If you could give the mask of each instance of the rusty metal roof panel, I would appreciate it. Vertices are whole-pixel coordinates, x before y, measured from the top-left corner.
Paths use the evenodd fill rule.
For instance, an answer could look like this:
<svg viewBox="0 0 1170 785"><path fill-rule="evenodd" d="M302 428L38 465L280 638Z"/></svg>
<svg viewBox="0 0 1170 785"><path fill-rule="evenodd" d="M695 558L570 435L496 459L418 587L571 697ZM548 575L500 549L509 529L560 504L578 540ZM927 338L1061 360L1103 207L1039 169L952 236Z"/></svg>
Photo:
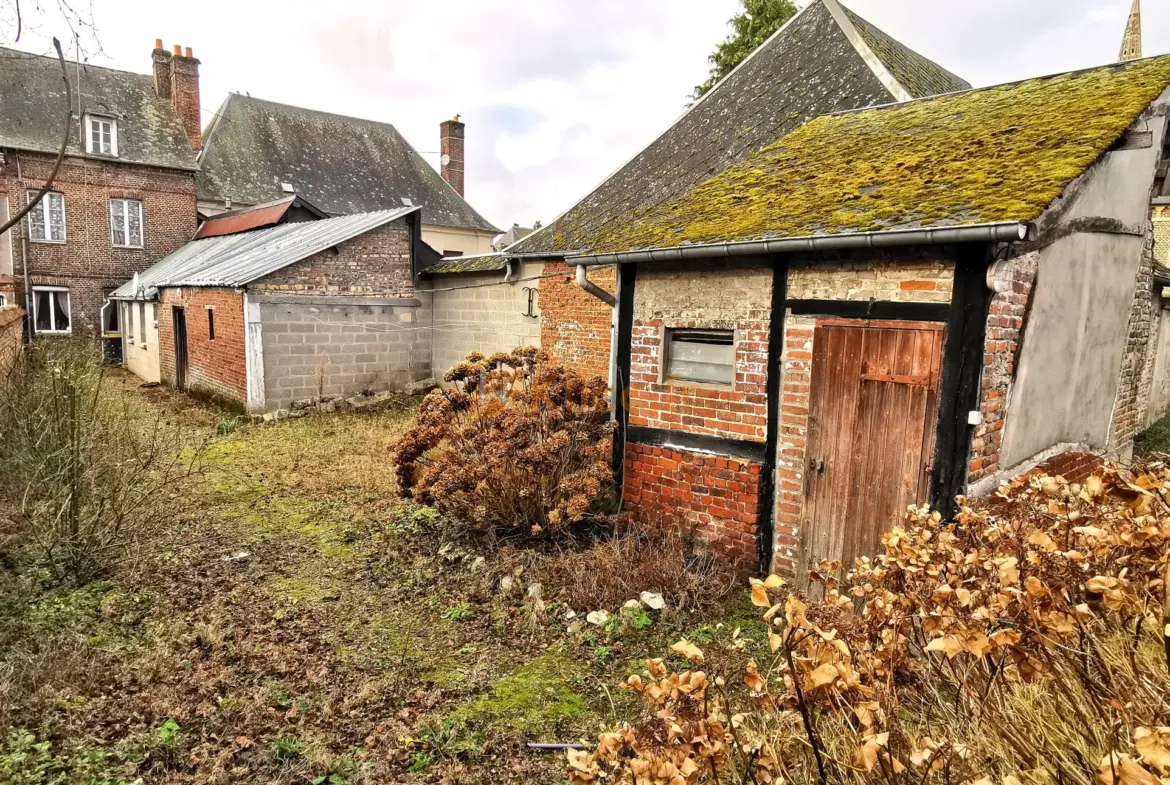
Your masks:
<svg viewBox="0 0 1170 785"><path fill-rule="evenodd" d="M297 197L291 196L278 201L244 210L213 216L202 223L192 239L198 239L235 234L278 224Z"/></svg>
<svg viewBox="0 0 1170 785"><path fill-rule="evenodd" d="M285 267L418 211L420 207L405 207L400 209L362 213L315 221L284 224L241 234L210 237L189 242L139 275L137 292L133 280L120 287L111 295L112 299L155 299L160 288L189 286L196 287L240 287Z"/></svg>

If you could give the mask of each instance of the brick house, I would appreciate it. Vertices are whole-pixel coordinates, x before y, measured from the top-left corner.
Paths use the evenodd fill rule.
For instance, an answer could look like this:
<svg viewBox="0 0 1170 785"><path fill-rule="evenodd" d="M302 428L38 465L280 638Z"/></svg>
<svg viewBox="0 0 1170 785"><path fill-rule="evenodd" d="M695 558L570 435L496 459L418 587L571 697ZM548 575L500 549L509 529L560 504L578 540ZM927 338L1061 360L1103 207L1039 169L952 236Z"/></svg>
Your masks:
<svg viewBox="0 0 1170 785"><path fill-rule="evenodd" d="M393 125L287 105L233 93L221 104L205 132L197 177L198 206L201 217L278 200L294 193L303 196L330 216L420 206L424 214L423 241L447 257L490 251L498 230L464 199L466 125L457 117L440 123L441 172L436 172Z"/></svg>
<svg viewBox="0 0 1170 785"><path fill-rule="evenodd" d="M152 56L153 74L147 75L71 63L67 69L73 103L66 157L48 195L17 227L0 238L0 300L24 305L32 332L50 334L121 335L116 310L103 307L111 290L188 241L195 228L195 151L200 147L198 61L187 52L166 53L159 42ZM58 59L0 48L0 220L18 211L39 191L52 170L63 135L62 117L66 94Z"/></svg>
<svg viewBox="0 0 1170 785"><path fill-rule="evenodd" d="M615 446L628 510L669 515L702 527L712 550L759 558L761 568L799 575L823 559L847 562L877 549L878 539L914 503L947 510L955 496L989 493L1004 480L1041 466L1080 479L1104 456L1127 458L1158 384L1159 316L1170 271L1155 264L1152 204L1168 195L1170 56L817 118L664 204L629 208L620 218L594 230L568 262L593 279L595 269L616 277L614 377L629 381L618 401L619 437Z"/></svg>
<svg viewBox="0 0 1170 785"><path fill-rule="evenodd" d="M208 236L190 242L111 294L127 312L149 306L157 310L157 335L147 338L157 346L157 379L164 383L254 413L288 408L294 400L403 388L431 377L430 311L414 293L415 266L436 256L421 239L421 209L415 207L327 218L302 215L302 220L270 221L256 216L273 212L264 206L250 216L231 216L235 231L208 230ZM127 340L126 352L143 351Z"/></svg>
<svg viewBox="0 0 1170 785"><path fill-rule="evenodd" d="M612 310L577 286L573 270L564 264L566 257L591 248L595 234L623 219L626 213L665 204L811 119L826 114L969 89L969 83L897 41L835 0L813 0L637 155L557 219L505 250L511 259L544 265L538 286L541 345L587 373L605 375L609 370L613 333ZM611 293L616 285L615 269L611 267L590 272L590 279Z"/></svg>

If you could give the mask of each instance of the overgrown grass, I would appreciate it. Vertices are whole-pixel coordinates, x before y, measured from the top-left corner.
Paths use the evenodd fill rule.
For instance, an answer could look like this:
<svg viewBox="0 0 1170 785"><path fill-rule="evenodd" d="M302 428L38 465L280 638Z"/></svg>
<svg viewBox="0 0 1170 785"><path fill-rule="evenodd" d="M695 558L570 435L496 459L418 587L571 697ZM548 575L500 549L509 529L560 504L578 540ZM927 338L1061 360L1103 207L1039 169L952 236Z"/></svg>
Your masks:
<svg viewBox="0 0 1170 785"><path fill-rule="evenodd" d="M1152 424L1136 436L1134 442L1134 450L1137 455L1153 453L1170 453L1170 416L1166 416Z"/></svg>
<svg viewBox="0 0 1170 785"><path fill-rule="evenodd" d="M487 548L440 514L399 500L388 446L415 421L410 407L371 415L314 415L297 420L216 430L222 414L163 389L141 390L115 373L111 387L126 403L208 442L191 481L177 489L136 570L115 569L101 582L54 589L9 545L0 549L0 723L28 731L0 751L14 782L42 785L79 782L207 783L228 781L336 785L449 779L463 783L558 782L564 778L557 757L531 754L523 742L577 740L630 704L630 697L606 687L673 638L707 621L715 639L730 642L732 618L749 616L739 589L696 616L688 593L671 588L719 574L676 554L665 557L649 542L580 544L559 553ZM637 574L640 566L614 560L649 558L668 561L595 595L582 586L588 571ZM665 611L619 614L619 606L643 589L662 592L671 603ZM604 606L615 618L603 628L583 624L584 613ZM582 604L572 619L566 599L574 593ZM27 757L25 747L48 742L52 746Z"/></svg>

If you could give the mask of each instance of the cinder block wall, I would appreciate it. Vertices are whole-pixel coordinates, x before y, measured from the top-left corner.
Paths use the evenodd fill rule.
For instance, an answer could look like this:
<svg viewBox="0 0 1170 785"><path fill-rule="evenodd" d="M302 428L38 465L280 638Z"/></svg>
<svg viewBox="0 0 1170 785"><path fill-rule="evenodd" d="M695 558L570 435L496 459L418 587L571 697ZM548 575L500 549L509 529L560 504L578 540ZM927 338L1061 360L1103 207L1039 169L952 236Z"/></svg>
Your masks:
<svg viewBox="0 0 1170 785"><path fill-rule="evenodd" d="M405 298L351 298L303 295L291 296L249 294L249 300L260 305L266 411L286 408L296 400L403 389L410 383L425 380L431 377L430 312L420 300Z"/></svg>
<svg viewBox="0 0 1170 785"><path fill-rule="evenodd" d="M454 274L435 276L427 285L434 293L421 292L419 296L431 298L433 312L432 349L432 375L437 380L470 352L477 351L487 355L520 347L541 345L541 324L539 318L525 315L528 308L528 292L524 291L525 287L539 288L540 280L522 281L514 279L535 278L541 274L542 264L520 265L511 282L503 284L504 272ZM534 311L539 314L539 293L533 297Z"/></svg>

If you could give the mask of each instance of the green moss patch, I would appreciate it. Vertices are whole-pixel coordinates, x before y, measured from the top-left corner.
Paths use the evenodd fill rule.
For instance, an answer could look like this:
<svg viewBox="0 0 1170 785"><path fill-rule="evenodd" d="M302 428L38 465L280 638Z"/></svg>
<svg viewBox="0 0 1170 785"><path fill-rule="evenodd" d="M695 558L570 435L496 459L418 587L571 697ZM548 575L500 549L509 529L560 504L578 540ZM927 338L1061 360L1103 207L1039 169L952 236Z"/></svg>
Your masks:
<svg viewBox="0 0 1170 785"><path fill-rule="evenodd" d="M614 222L598 236L593 252L616 252L639 248L926 226L1033 220L1114 143L1170 83L1170 55L1125 64L813 120L673 202Z"/></svg>
<svg viewBox="0 0 1170 785"><path fill-rule="evenodd" d="M489 695L474 700L457 709L451 716L456 721L486 730L497 730L504 728L535 736L539 736L583 716L587 710L587 700L576 691L587 674L586 669L557 648L519 667L515 674L503 678L494 684Z"/></svg>

